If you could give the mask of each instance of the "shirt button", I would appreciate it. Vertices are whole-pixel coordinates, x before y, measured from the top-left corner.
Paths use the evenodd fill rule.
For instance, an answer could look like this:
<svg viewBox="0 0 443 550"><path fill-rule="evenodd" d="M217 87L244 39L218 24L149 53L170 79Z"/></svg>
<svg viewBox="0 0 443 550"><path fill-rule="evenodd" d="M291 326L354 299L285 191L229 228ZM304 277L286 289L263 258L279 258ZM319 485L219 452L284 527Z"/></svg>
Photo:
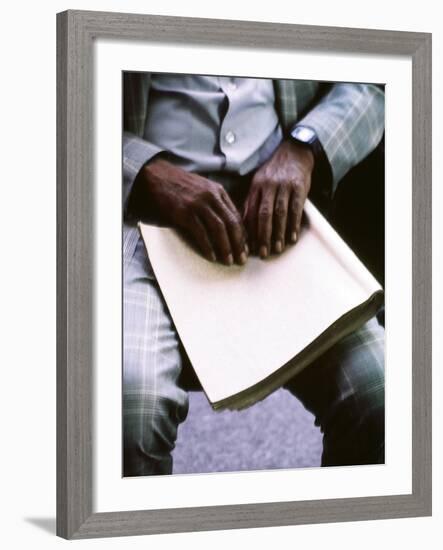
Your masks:
<svg viewBox="0 0 443 550"><path fill-rule="evenodd" d="M231 131L228 131L225 136L225 139L227 143L231 145L232 144L235 142L236 138L235 134Z"/></svg>

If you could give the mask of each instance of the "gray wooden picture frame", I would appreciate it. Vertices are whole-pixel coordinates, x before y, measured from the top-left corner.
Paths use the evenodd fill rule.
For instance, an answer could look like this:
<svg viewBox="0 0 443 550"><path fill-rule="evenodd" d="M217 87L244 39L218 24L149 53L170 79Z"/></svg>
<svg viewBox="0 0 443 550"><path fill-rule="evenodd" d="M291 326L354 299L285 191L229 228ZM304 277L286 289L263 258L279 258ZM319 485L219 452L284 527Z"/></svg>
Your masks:
<svg viewBox="0 0 443 550"><path fill-rule="evenodd" d="M431 34L421 33L190 18L84 11L67 11L57 15L57 535L68 539L289 525L345 521L424 516L431 513ZM92 473L93 347L93 195L92 174L93 164L92 121L93 43L96 38L117 38L123 40L147 40L162 43L188 43L212 45L228 43L232 46L288 50L354 52L359 53L407 56L412 60L413 172L413 250L412 421L412 494L388 496L148 510L123 512L93 513L93 484Z"/></svg>

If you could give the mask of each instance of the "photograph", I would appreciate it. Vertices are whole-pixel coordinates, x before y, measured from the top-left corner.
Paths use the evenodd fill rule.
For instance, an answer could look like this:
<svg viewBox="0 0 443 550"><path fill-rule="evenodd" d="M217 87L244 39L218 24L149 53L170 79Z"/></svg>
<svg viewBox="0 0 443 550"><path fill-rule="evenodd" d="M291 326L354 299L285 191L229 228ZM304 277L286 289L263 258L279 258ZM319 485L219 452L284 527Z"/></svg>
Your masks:
<svg viewBox="0 0 443 550"><path fill-rule="evenodd" d="M146 14L68 10L57 14L57 484L56 534L67 539L230 530L431 516L432 511L431 272L431 33L379 28L340 27L289 22L233 20Z"/></svg>
<svg viewBox="0 0 443 550"><path fill-rule="evenodd" d="M260 78L247 76L123 71L122 76L122 445L122 477L191 474L385 464L385 87L383 83Z"/></svg>
<svg viewBox="0 0 443 550"><path fill-rule="evenodd" d="M288 2L91 0L35 2L6 2L2 32L4 84L1 88L4 163L2 306L3 366L2 538L4 549L62 550L70 540L80 550L226 550L296 548L343 550L436 550L443 539L443 400L438 397L443 381L443 246L443 185L443 133L443 31L440 4L429 0L402 5L376 0L358 10L351 0Z"/></svg>

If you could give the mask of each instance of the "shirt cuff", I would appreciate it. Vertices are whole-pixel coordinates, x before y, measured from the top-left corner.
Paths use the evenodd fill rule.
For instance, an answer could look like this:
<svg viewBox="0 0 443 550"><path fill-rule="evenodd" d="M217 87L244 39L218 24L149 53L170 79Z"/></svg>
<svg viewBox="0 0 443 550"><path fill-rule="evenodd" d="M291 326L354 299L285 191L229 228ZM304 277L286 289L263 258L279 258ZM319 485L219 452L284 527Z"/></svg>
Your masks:
<svg viewBox="0 0 443 550"><path fill-rule="evenodd" d="M123 140L123 207L124 217L129 216L128 205L130 195L137 177L142 167L160 153L166 152L164 149L132 134L125 133Z"/></svg>

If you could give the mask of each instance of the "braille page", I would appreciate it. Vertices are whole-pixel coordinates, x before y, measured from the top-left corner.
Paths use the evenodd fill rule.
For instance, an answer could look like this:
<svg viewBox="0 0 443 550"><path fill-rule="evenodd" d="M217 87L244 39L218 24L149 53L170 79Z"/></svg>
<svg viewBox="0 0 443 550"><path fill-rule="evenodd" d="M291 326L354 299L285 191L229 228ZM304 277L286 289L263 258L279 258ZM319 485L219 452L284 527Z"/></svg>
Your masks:
<svg viewBox="0 0 443 550"><path fill-rule="evenodd" d="M376 280L312 204L307 200L305 207L306 221L297 244L287 247L283 254L263 260L250 256L245 266L225 266L205 260L171 229L139 224L153 269L181 339L206 394L212 403L223 400L252 386L269 376L295 356L344 314L363 303L381 288Z"/></svg>

